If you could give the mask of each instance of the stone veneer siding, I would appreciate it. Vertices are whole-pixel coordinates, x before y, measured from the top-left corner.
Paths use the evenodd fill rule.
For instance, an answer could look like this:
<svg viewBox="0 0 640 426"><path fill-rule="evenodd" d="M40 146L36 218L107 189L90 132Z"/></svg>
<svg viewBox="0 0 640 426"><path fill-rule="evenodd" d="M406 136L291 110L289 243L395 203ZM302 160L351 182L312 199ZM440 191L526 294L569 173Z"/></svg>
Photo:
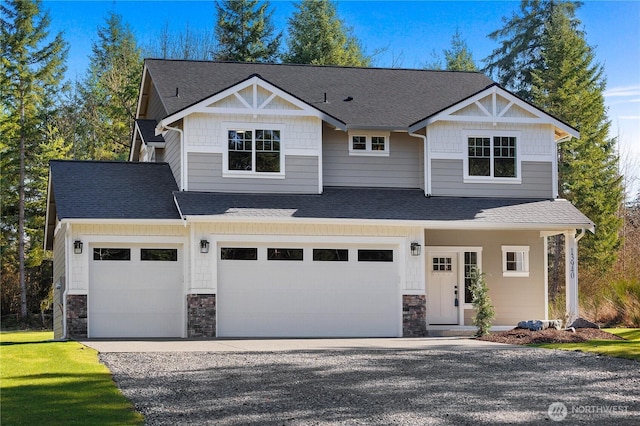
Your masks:
<svg viewBox="0 0 640 426"><path fill-rule="evenodd" d="M426 295L403 295L403 337L423 337L427 335L426 324Z"/></svg>
<svg viewBox="0 0 640 426"><path fill-rule="evenodd" d="M67 333L69 338L88 338L87 325L87 295L67 295Z"/></svg>
<svg viewBox="0 0 640 426"><path fill-rule="evenodd" d="M216 337L216 295L207 294L205 295L192 294L187 296L188 323L187 328L187 337Z"/></svg>

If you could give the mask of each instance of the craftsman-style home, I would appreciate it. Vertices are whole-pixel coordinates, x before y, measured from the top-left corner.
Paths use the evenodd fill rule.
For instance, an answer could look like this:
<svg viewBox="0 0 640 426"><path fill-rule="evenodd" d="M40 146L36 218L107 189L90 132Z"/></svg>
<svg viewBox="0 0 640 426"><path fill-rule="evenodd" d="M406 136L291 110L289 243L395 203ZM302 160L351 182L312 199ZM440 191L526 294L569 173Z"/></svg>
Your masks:
<svg viewBox="0 0 640 426"><path fill-rule="evenodd" d="M473 315L468 275L474 266L484 272L496 313L494 325L514 327L520 320L547 319L547 238L562 233L566 240L567 313L577 317L577 242L594 224L566 200L558 199L557 144L579 135L577 130L521 99L479 73L414 70L160 60L145 61L129 162L55 161L51 162L45 246L54 251L55 338L179 337L261 337L424 336L432 332L469 329Z"/></svg>

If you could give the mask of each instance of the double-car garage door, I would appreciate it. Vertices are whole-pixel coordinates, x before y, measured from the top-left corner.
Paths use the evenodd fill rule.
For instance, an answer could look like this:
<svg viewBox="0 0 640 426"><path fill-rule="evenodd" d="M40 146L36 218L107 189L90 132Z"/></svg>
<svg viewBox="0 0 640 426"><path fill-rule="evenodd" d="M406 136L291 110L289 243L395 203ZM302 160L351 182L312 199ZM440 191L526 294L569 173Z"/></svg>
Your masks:
<svg viewBox="0 0 640 426"><path fill-rule="evenodd" d="M216 325L218 337L381 337L401 335L402 319L397 246L358 246L343 244L314 244L222 243L213 250L211 261L217 263ZM183 249L177 246L120 245L91 247L89 273L88 330L90 338L113 337L184 337L186 325Z"/></svg>
<svg viewBox="0 0 640 426"><path fill-rule="evenodd" d="M309 245L295 244L280 245L258 244L222 245L217 252L218 265L217 327L219 337L370 337L397 336L401 334L401 303L399 289L398 255L393 247L371 247L367 248L326 244Z"/></svg>

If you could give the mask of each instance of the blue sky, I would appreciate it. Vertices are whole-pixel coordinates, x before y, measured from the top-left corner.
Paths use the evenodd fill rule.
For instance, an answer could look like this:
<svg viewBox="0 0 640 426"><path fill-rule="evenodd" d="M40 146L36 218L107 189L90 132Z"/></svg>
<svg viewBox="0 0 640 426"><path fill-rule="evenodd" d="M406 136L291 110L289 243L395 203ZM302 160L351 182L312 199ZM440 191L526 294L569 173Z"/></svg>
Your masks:
<svg viewBox="0 0 640 426"><path fill-rule="evenodd" d="M383 49L383 53L375 57L375 66L401 66L407 68L418 68L433 60L432 52L440 53L450 46L451 35L458 29L467 43L478 64L498 45L486 36L502 26L502 18L518 10L519 1L370 1L342 0L337 3L340 16L351 27L368 53ZM603 64L607 81L606 102L612 124L612 136L619 136L621 153L626 164L626 174L640 180L640 1L598 1L586 0L578 12L589 44L595 48L597 61ZM212 28L215 21L214 1L44 1L42 6L50 12L52 34L63 30L65 38L70 44L67 75L71 78L82 77L87 67L92 42L96 39L96 28L103 25L107 13L112 10L121 15L131 26L140 44L144 45L152 42L166 21L175 33L187 25L193 30L202 31ZM274 24L284 31L294 8L291 1L270 1L274 12ZM635 187L640 189L640 181L636 181Z"/></svg>

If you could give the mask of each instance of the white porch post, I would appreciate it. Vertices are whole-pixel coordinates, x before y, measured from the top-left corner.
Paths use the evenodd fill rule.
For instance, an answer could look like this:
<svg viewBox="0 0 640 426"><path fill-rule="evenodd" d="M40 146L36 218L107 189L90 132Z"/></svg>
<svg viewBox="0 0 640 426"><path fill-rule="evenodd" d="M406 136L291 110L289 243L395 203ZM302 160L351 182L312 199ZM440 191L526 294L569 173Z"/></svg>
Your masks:
<svg viewBox="0 0 640 426"><path fill-rule="evenodd" d="M577 244L578 240L575 234L575 230L564 232L565 240L565 264L566 310L568 325L570 324L579 317L578 296L578 255Z"/></svg>

